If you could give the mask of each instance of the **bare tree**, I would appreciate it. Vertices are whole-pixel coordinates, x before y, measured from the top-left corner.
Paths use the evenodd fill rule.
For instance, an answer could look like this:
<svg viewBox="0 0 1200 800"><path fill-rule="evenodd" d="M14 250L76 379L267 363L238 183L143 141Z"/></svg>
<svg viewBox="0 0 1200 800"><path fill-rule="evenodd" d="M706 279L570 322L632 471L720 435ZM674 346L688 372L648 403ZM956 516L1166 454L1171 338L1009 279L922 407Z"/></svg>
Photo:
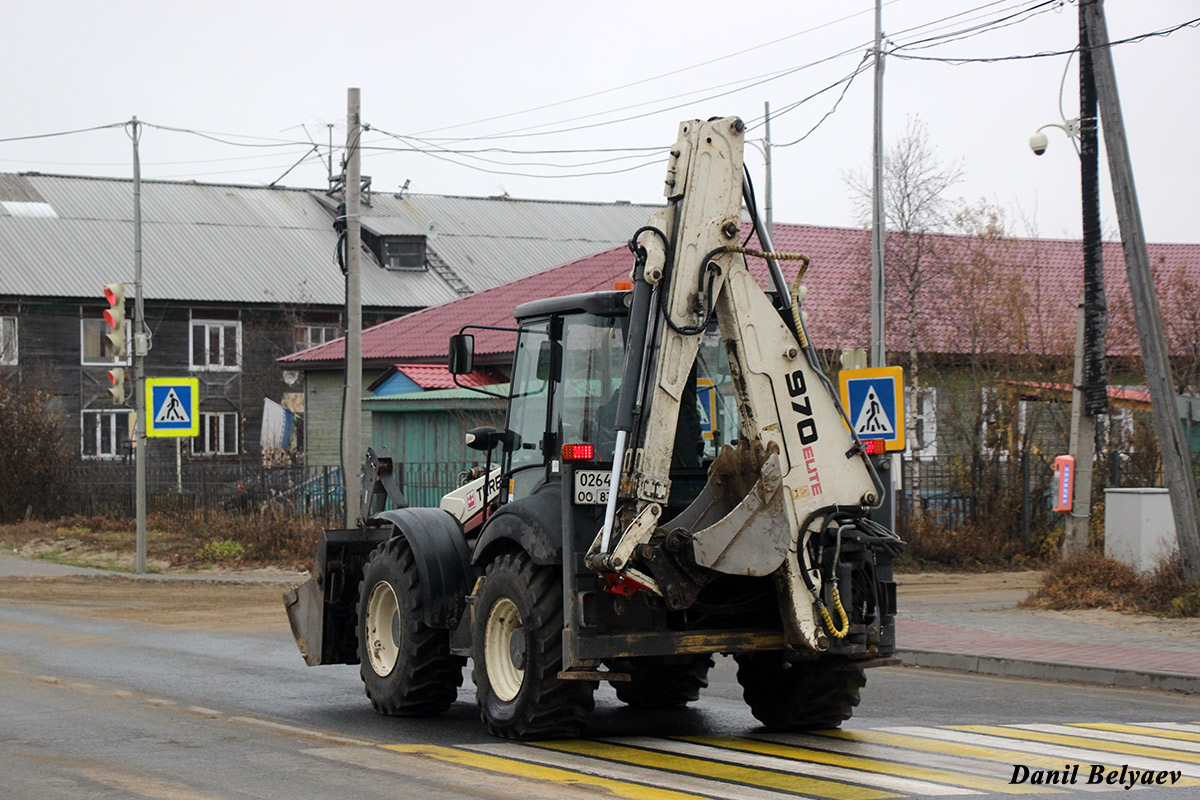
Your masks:
<svg viewBox="0 0 1200 800"><path fill-rule="evenodd" d="M938 251L936 234L949 228L953 220L946 192L962 178L962 170L958 161L944 162L929 145L928 129L918 116L910 116L902 136L885 152L883 191L887 233L884 256L887 318L893 331L898 325L907 356L908 384L912 404L919 403L922 396L920 377L920 348L925 332L937 313L933 299L927 296L929 287L946 273L946 260ZM871 182L865 173L859 171L847 177L861 216L868 219L871 206ZM909 446L912 454L912 506L914 517L922 513L920 455L932 442L918 442Z"/></svg>

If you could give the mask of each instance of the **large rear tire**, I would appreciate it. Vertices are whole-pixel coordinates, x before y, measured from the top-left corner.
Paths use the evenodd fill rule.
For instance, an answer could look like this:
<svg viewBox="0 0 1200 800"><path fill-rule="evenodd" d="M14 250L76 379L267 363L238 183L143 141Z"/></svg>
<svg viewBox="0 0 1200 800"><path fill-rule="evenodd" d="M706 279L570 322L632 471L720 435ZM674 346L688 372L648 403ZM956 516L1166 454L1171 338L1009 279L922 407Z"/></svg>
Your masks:
<svg viewBox="0 0 1200 800"><path fill-rule="evenodd" d="M401 536L376 547L364 569L357 608L358 654L366 694L379 714L402 716L429 716L445 712L456 699L458 687L462 684L465 659L451 655L448 630L429 627L422 621L422 602L418 571L410 546Z"/></svg>
<svg viewBox="0 0 1200 800"><path fill-rule="evenodd" d="M866 685L865 672L860 666L846 659L830 657L807 661L789 661L781 651L735 654L738 665L737 678L743 689L744 698L754 716L767 728L779 730L807 730L836 728L852 716L853 710L860 702L860 689Z"/></svg>
<svg viewBox="0 0 1200 800"><path fill-rule="evenodd" d="M685 655L613 660L608 665L612 671L630 674L630 681L613 681L612 685L619 700L634 708L661 709L682 707L698 699L701 690L708 686L707 673L714 664L713 656L706 654L689 654Z"/></svg>
<svg viewBox="0 0 1200 800"><path fill-rule="evenodd" d="M487 567L486 579L476 599L472 635L473 676L482 720L493 735L514 739L539 739L577 736L585 726L587 714L594 708L594 682L560 680L557 676L562 667L562 632L563 624L561 568L535 565L524 552L504 553Z"/></svg>

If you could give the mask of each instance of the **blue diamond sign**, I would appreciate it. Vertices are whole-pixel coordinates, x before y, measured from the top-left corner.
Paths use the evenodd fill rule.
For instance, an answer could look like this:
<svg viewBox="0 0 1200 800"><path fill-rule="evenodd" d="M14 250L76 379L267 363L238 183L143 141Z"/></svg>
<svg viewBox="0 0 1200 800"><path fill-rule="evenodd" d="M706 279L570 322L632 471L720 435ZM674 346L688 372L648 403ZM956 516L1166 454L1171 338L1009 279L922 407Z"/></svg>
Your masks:
<svg viewBox="0 0 1200 800"><path fill-rule="evenodd" d="M146 436L151 437L193 437L199 434L198 405L198 378L152 378L146 380Z"/></svg>

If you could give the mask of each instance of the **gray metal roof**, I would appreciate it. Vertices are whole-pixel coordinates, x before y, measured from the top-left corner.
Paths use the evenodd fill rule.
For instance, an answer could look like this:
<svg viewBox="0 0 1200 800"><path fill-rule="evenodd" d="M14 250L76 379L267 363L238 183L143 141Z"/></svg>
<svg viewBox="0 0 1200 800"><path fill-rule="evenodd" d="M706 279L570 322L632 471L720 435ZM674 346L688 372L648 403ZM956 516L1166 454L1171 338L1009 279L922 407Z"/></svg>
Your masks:
<svg viewBox="0 0 1200 800"><path fill-rule="evenodd" d="M336 240L327 198L315 190L146 181L142 185L144 287L147 299L195 302L340 305L344 299L344 279L334 260ZM376 193L363 215L363 225L381 235L427 235L427 246L473 290L491 287L618 244L646 221L652 206L411 195L400 198ZM0 205L0 296L98 297L103 284L133 280L132 181L120 179L65 176L0 174L0 200L20 202ZM387 271L365 260L362 278L364 305L371 307L422 307L449 301L459 294L433 271ZM54 213L28 216L20 212L35 203L45 203Z"/></svg>

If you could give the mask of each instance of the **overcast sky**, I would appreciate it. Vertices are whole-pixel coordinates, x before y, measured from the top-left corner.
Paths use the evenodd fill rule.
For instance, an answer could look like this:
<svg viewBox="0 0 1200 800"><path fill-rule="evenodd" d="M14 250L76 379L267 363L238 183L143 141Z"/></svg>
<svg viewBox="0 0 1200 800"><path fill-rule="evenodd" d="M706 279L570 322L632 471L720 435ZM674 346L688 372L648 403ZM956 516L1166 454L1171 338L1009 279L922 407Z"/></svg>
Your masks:
<svg viewBox="0 0 1200 800"><path fill-rule="evenodd" d="M764 101L771 103L775 221L860 227L845 176L870 163L872 79L869 69L855 78L834 112L809 137L791 146L832 110L845 83L789 110L790 106L848 76L859 66L873 35L873 0L764 2L603 2L422 3L368 0L346 5L310 2L93 2L7 3L0 67L6 100L0 139L88 128L128 120L219 134L233 144L157 128L143 130L143 177L268 185L306 154L309 136L322 148L283 179L286 186L324 187L329 124L340 160L345 131L347 87L362 88L362 119L374 128L363 140L367 149L363 167L377 190L451 194L610 201L660 202L664 149L673 142L679 120L737 114L753 125L748 141L761 144ZM1049 152L1036 159L1026 143L1037 126L1060 121L1060 96L1067 56L960 65L888 58L885 76L885 141L892 144L914 114L921 116L939 159L960 164L965 177L950 193L972 203L982 198L1004 209L1014 233L1056 238L1080 236L1078 161L1066 136L1049 129ZM1200 29L1192 28L1114 48L1115 64L1147 237L1153 242L1200 242L1196 200L1200 171L1195 132L1200 128ZM1077 5L1036 0L887 0L883 28L896 46L1010 17L993 30L926 49L900 50L916 56L981 58L1068 50L1077 44ZM117 128L46 139L0 142L0 171L131 176L128 135ZM1109 39L1118 40L1200 18L1196 0L1108 0ZM1071 62L1063 94L1063 114L1071 119L1078 111L1077 61ZM1104 234L1118 231L1104 164ZM763 156L749 143L746 157L762 194ZM496 147L519 152L450 153Z"/></svg>

